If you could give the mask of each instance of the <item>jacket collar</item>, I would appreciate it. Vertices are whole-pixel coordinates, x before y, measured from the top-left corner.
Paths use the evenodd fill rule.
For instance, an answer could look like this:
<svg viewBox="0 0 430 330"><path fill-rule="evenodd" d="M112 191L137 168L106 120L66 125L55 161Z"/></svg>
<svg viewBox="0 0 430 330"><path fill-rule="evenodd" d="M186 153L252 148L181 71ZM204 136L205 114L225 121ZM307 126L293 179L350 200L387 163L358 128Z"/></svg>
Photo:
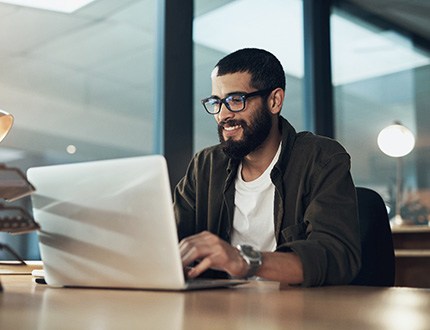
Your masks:
<svg viewBox="0 0 430 330"><path fill-rule="evenodd" d="M281 132L282 147L278 162L275 164L274 168L275 168L282 173L285 172L287 166L289 161L290 157L296 138L296 131L292 125L284 118L280 116L279 124Z"/></svg>

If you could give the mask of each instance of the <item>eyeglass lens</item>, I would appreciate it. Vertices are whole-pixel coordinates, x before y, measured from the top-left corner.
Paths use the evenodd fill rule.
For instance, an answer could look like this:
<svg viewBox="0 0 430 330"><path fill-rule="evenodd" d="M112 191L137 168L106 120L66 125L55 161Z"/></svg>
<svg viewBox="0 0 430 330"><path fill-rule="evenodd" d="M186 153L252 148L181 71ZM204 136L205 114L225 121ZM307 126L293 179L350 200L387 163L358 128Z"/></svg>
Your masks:
<svg viewBox="0 0 430 330"><path fill-rule="evenodd" d="M220 110L221 104L223 104L231 111L240 111L244 109L245 105L245 99L244 95L230 95L224 99L212 98L210 98L205 100L204 105L207 111L211 113L218 113Z"/></svg>

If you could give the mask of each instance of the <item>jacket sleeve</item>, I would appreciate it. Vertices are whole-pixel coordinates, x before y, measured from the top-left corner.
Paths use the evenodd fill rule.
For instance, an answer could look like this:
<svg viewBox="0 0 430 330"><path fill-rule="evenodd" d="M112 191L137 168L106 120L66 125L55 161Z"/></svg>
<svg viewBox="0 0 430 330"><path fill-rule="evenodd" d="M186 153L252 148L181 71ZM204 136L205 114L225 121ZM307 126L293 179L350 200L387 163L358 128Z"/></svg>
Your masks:
<svg viewBox="0 0 430 330"><path fill-rule="evenodd" d="M324 164L315 169L311 177L309 203L304 214L304 222L306 229L306 239L297 240L284 244L278 250L292 250L300 257L304 270L304 279L303 286L334 285L346 284L350 283L359 271L361 264L361 252L356 193L350 173L350 159L348 153L339 153L334 155Z"/></svg>
<svg viewBox="0 0 430 330"><path fill-rule="evenodd" d="M174 199L174 210L177 227L179 241L188 236L195 234L196 230L195 225L195 205L196 201L195 182L195 175L194 170L196 159L194 158L190 163L184 177L180 181L175 188L173 197Z"/></svg>

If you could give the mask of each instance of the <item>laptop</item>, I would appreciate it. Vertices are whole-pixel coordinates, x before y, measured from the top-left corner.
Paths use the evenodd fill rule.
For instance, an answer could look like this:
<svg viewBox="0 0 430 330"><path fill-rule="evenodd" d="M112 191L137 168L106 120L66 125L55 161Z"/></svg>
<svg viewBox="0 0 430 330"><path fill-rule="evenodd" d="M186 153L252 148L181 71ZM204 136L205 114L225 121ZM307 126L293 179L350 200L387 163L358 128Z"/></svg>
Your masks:
<svg viewBox="0 0 430 330"><path fill-rule="evenodd" d="M34 185L36 190L32 195L33 214L40 227L38 234L40 252L44 267L45 280L48 285L58 287L85 287L172 290L180 290L222 287L246 283L246 280L186 280L181 261L166 159L160 155L144 156L56 165L29 168L27 172L28 180Z"/></svg>

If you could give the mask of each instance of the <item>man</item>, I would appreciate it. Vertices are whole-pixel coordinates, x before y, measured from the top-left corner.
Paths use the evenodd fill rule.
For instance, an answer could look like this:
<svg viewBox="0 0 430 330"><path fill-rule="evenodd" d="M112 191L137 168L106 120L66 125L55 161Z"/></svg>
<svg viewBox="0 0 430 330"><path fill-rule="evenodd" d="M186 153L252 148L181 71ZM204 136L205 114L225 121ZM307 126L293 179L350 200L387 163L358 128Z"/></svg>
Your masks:
<svg viewBox="0 0 430 330"><path fill-rule="evenodd" d="M271 53L258 49L242 49L228 55L219 61L212 73L212 95L202 101L206 111L214 116L217 123L220 144L203 150L194 156L184 177L175 188L174 204L180 242L181 255L184 266L188 266L187 275L193 279L209 269L224 271L232 277L248 277L257 276L265 279L307 286L334 284L346 284L352 281L360 268L360 243L355 189L350 173L350 158L342 146L333 140L306 132L298 133L280 114L285 94L285 75L281 64Z"/></svg>

